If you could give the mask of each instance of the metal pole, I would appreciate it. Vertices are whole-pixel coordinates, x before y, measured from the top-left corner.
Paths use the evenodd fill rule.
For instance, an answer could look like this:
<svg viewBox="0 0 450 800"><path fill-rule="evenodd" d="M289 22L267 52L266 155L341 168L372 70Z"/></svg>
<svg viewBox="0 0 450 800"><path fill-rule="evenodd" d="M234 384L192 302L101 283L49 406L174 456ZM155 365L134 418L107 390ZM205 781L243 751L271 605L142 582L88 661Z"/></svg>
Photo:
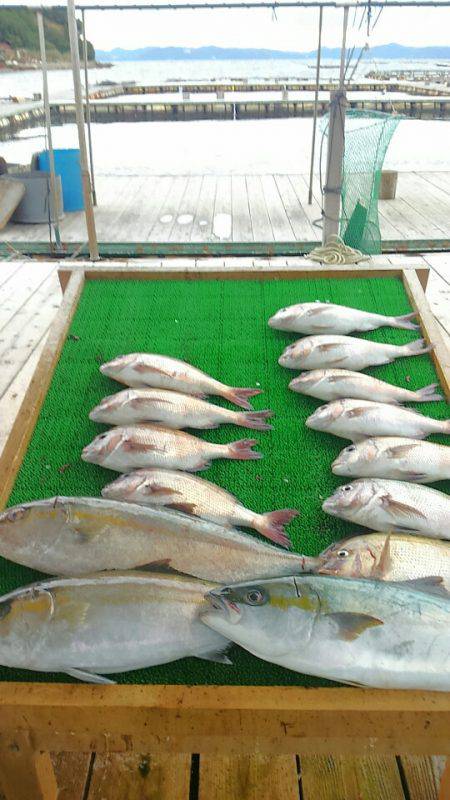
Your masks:
<svg viewBox="0 0 450 800"><path fill-rule="evenodd" d="M340 74L340 79L339 88L342 89L344 88L345 71L346 47L346 40L348 21L349 7L345 5L344 9L343 28L343 37L341 49Z"/></svg>
<svg viewBox="0 0 450 800"><path fill-rule="evenodd" d="M339 91L331 92L330 99L330 112L328 142L326 182L324 190L323 232L322 243L326 244L330 236L339 232L341 188L342 182L342 172L345 138L345 118L346 96L344 88L346 45L346 39L349 7L345 5L344 12L340 68Z"/></svg>
<svg viewBox="0 0 450 800"><path fill-rule="evenodd" d="M322 24L323 18L323 7L321 6L319 10L319 34L316 69L316 82L314 104L313 129L312 136L311 156L308 200L308 204L312 205L313 183L313 176L315 151L316 131L318 106L319 84L320 75L321 53Z"/></svg>
<svg viewBox="0 0 450 800"><path fill-rule="evenodd" d="M85 20L85 12L83 8L82 13L83 48L84 69L85 87L86 119L88 138L89 159L90 167L91 186L93 205L96 206L97 202L95 186L93 159L93 151L91 129L91 116L89 91L88 68L87 43Z"/></svg>
<svg viewBox="0 0 450 800"><path fill-rule="evenodd" d="M59 198L56 189L56 179L52 136L51 119L49 99L47 67L44 26L42 11L37 11L37 23L39 39L42 68L43 86L43 97L49 156L50 186L50 197L51 199L49 212L51 223L53 214L54 218L53 223L55 239L57 248L61 250L61 242L59 226Z"/></svg>
<svg viewBox="0 0 450 800"><path fill-rule="evenodd" d="M91 260L98 260L99 256L92 199L84 126L83 104L80 71L79 42L74 0L67 0L67 11L74 89L76 117L80 155L80 161L82 180L86 225L88 236L90 256Z"/></svg>

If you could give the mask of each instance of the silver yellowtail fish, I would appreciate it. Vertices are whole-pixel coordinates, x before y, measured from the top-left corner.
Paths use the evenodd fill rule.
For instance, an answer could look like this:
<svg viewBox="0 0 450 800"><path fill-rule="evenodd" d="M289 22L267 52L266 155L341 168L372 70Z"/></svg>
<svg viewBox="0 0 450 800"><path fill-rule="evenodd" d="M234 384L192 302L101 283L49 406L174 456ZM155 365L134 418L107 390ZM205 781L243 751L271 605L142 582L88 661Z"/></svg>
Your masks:
<svg viewBox="0 0 450 800"><path fill-rule="evenodd" d="M331 303L309 302L294 305L281 309L269 319L269 326L276 329L304 334L344 334L369 331L385 326L412 330L416 330L420 327L411 321L417 316L416 311L402 316L388 316L343 306Z"/></svg>
<svg viewBox="0 0 450 800"><path fill-rule="evenodd" d="M334 474L347 477L368 477L394 479L419 483L431 483L442 480L450 479L450 447L430 442L425 442L407 438L386 436L367 439L344 448L332 465L332 470Z"/></svg>
<svg viewBox="0 0 450 800"><path fill-rule="evenodd" d="M205 607L204 594L215 585L192 578L129 571L121 573L105 573L79 577L50 579L18 589L0 598L0 665L46 672L64 672L81 680L97 683L113 683L101 674L122 672L166 663L188 656L229 662L224 652L230 642L201 623L198 613Z"/></svg>
<svg viewBox="0 0 450 800"><path fill-rule="evenodd" d="M433 434L450 434L450 420L442 421L428 417L412 409L381 403L363 400L344 399L333 401L319 408L307 418L306 423L307 427L333 434L337 436L355 441L374 436L394 436L398 434L413 439L421 439Z"/></svg>
<svg viewBox="0 0 450 800"><path fill-rule="evenodd" d="M155 425L141 424L114 428L98 436L83 449L81 456L84 461L97 464L103 467L121 472L127 472L134 469L150 467L159 467L192 471L204 470L210 466L212 460L220 458L238 460L251 460L263 458L263 454L251 449L258 442L250 438L225 444L210 443L185 432Z"/></svg>
<svg viewBox="0 0 450 800"><path fill-rule="evenodd" d="M442 396L436 391L438 384L434 383L419 390L413 391L393 385L362 373L343 369L323 369L308 371L293 379L288 386L293 391L327 401L349 398L363 399L393 404L399 404L407 402L426 402L443 400Z"/></svg>
<svg viewBox="0 0 450 800"><path fill-rule="evenodd" d="M295 671L347 683L370 687L449 691L450 687L450 598L446 591L433 583L395 583L312 575L245 583L214 590L208 595L211 607L200 617L209 627L240 645L256 656Z"/></svg>
<svg viewBox="0 0 450 800"><path fill-rule="evenodd" d="M0 556L48 574L71 575L111 569L125 570L159 563L206 580L225 581L247 580L256 577L292 574L310 569L317 562L313 559L287 552L260 541L248 534L172 510L158 509L106 499L83 497L55 497L8 508L0 513Z"/></svg>
<svg viewBox="0 0 450 800"><path fill-rule="evenodd" d="M348 578L368 578L391 581L403 581L435 576L441 578L443 586L450 592L450 543L429 538L396 533L367 533L345 539L333 544L320 554L317 572Z"/></svg>
<svg viewBox="0 0 450 800"><path fill-rule="evenodd" d="M152 387L177 391L202 397L213 395L221 396L233 403L246 409L252 410L247 398L260 394L261 389L231 387L216 380L200 370L184 361L164 355L143 353L135 353L127 355L122 355L102 365L99 369L103 374L128 386L135 387Z"/></svg>
<svg viewBox="0 0 450 800"><path fill-rule="evenodd" d="M411 483L392 480L362 478L340 487L331 497L324 501L322 508L327 513L362 525L376 531L392 531L423 535L443 539L450 539L450 496L431 488Z"/></svg>
<svg viewBox="0 0 450 800"><path fill-rule="evenodd" d="M283 526L299 514L298 510L286 509L260 514L247 509L231 494L219 486L203 479L183 472L157 469L140 470L121 476L102 490L102 496L110 499L154 506L165 506L227 526L238 525L253 528L262 535L287 548L291 545Z"/></svg>
<svg viewBox="0 0 450 800"><path fill-rule="evenodd" d="M419 355L430 351L433 346L426 346L423 338L401 346L375 342L348 336L332 335L319 335L306 337L286 347L278 361L279 365L292 369L302 369L311 370L336 367L359 371L371 366L388 364L400 357Z"/></svg>
<svg viewBox="0 0 450 800"><path fill-rule="evenodd" d="M123 425L147 422L157 422L174 429L190 428L207 429L215 428L222 424L233 424L238 426L260 430L269 430L273 427L266 420L273 415L271 410L239 412L222 407L190 395L159 389L128 389L103 399L89 414L91 420L112 425Z"/></svg>

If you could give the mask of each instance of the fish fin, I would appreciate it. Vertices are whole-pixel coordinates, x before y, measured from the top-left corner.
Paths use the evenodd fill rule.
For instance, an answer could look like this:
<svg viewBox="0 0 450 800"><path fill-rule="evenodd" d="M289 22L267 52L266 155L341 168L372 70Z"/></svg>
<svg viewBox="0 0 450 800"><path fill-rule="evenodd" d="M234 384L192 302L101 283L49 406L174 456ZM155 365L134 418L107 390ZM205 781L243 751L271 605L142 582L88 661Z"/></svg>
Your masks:
<svg viewBox="0 0 450 800"><path fill-rule="evenodd" d="M415 441L408 444L391 447L386 450L386 456L389 458L397 459L409 454L411 450L421 445L420 441Z"/></svg>
<svg viewBox="0 0 450 800"><path fill-rule="evenodd" d="M70 668L63 671L70 676L84 682L106 685L114 685L116 682L99 674L88 671L78 669L74 668Z"/></svg>
<svg viewBox="0 0 450 800"><path fill-rule="evenodd" d="M409 482L418 483L423 482L427 477L429 480L429 476L425 473L422 473L409 471L401 472L401 479Z"/></svg>
<svg viewBox="0 0 450 800"><path fill-rule="evenodd" d="M380 557L378 564L374 568L371 573L371 577L378 579L383 579L388 572L391 565L390 552L390 540L391 534L387 534Z"/></svg>
<svg viewBox="0 0 450 800"><path fill-rule="evenodd" d="M148 496L156 495L157 496L165 494L170 495L177 494L181 494L181 492L175 489L158 484L149 484L144 481L138 486L141 491Z"/></svg>
<svg viewBox="0 0 450 800"><path fill-rule="evenodd" d="M192 515L196 515L196 503L183 502L179 502L174 502L166 505L166 507L174 510L186 513Z"/></svg>
<svg viewBox="0 0 450 800"><path fill-rule="evenodd" d="M308 309L304 315L304 316L309 317L315 316L319 314L322 314L324 310L324 304L320 303L319 303L317 308L312 308Z"/></svg>
<svg viewBox="0 0 450 800"><path fill-rule="evenodd" d="M421 329L419 325L410 321L418 316L418 312L413 312L405 315L396 316L392 318L391 326L393 327L410 330L416 330Z"/></svg>
<svg viewBox="0 0 450 800"><path fill-rule="evenodd" d="M409 505L395 500L391 495L387 494L381 497L381 501L382 507L390 513L391 512L407 516L411 514L414 516L424 519L428 518L421 511Z"/></svg>
<svg viewBox="0 0 450 800"><path fill-rule="evenodd" d="M298 510L292 509L283 509L258 515L254 523L254 527L259 533L272 541L277 543L288 549L292 546L291 540L285 531L283 527L300 514Z"/></svg>
<svg viewBox="0 0 450 800"><path fill-rule="evenodd" d="M206 460L201 462L196 466L191 468L190 467L188 471L186 467L185 466L186 471L192 472L196 472L203 471L207 469L211 466L211 461L206 461Z"/></svg>
<svg viewBox="0 0 450 800"><path fill-rule="evenodd" d="M325 615L328 618L335 622L338 628L338 638L347 641L352 641L362 634L366 629L384 624L381 620L372 616L366 614L349 612L338 612Z"/></svg>
<svg viewBox="0 0 450 800"><path fill-rule="evenodd" d="M444 581L442 576L428 576L426 577L418 578L410 580L396 581L396 585L414 588L421 591L441 597L450 598L450 593L444 585Z"/></svg>
<svg viewBox="0 0 450 800"><path fill-rule="evenodd" d="M428 353L434 349L434 344L427 345L424 339L419 339L405 345L401 347L401 349L405 355L410 356L418 355Z"/></svg>
<svg viewBox="0 0 450 800"><path fill-rule="evenodd" d="M223 394L223 396L231 402L247 410L251 411L252 407L247 398L258 395L262 393L261 389L227 387Z"/></svg>
<svg viewBox="0 0 450 800"><path fill-rule="evenodd" d="M172 405L173 401L169 399L155 398L150 398L146 397L146 398L137 397L129 401L129 405L133 408L139 409L142 404L163 404Z"/></svg>
<svg viewBox="0 0 450 800"><path fill-rule="evenodd" d="M216 663L231 665L233 663L229 657L228 658L227 652L232 645L232 642L227 642L225 646L220 649L211 651L211 652L200 654L196 656L201 659L210 661Z"/></svg>
<svg viewBox="0 0 450 800"><path fill-rule="evenodd" d="M240 420L242 423L243 427L259 430L269 430L274 429L272 425L266 422L267 418L273 416L273 412L270 410L261 410L263 411L243 412L240 416Z"/></svg>
<svg viewBox="0 0 450 800"><path fill-rule="evenodd" d="M416 401L421 402L435 401L439 401L443 400L443 396L435 391L439 387L439 383L433 383L421 389L415 391L416 397Z"/></svg>
<svg viewBox="0 0 450 800"><path fill-rule="evenodd" d="M163 375L172 378L173 374L163 369L148 365L139 362L134 364L132 368L135 372L142 373L155 373Z"/></svg>
<svg viewBox="0 0 450 800"><path fill-rule="evenodd" d="M137 442L131 439L124 439L122 445L123 450L127 452L144 452L153 451L164 452L155 445L148 444L142 443Z"/></svg>
<svg viewBox="0 0 450 800"><path fill-rule="evenodd" d="M243 439L228 444L228 452L226 457L230 459L251 460L259 459L263 458L263 454L257 451L253 451L251 448L258 444L257 440L251 439Z"/></svg>
<svg viewBox="0 0 450 800"><path fill-rule="evenodd" d="M345 412L345 416L348 418L354 418L363 416L366 412L367 411L367 407L358 407L349 410Z"/></svg>
<svg viewBox="0 0 450 800"><path fill-rule="evenodd" d="M163 559L152 561L154 562L149 562L143 565L136 567L137 570L142 571L156 571L168 569L170 568L171 558Z"/></svg>
<svg viewBox="0 0 450 800"><path fill-rule="evenodd" d="M337 345L334 343L324 343L326 344L321 344L317 346L317 350L321 352L328 352L336 348L336 346L344 346L342 345Z"/></svg>

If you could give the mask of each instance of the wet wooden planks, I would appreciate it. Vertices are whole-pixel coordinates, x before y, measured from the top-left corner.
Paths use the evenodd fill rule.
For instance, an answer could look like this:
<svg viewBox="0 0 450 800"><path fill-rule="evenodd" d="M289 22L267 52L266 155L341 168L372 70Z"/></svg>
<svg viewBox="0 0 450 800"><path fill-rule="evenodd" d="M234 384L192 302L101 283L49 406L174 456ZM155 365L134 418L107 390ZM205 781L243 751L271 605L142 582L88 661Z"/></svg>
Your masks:
<svg viewBox="0 0 450 800"><path fill-rule="evenodd" d="M86 754L63 753L52 756L59 792L59 800L158 800L386 800L438 800L439 780L432 758L419 756L354 758L335 756L270 756L258 754L251 756L192 756L187 754L162 756L132 753Z"/></svg>
<svg viewBox="0 0 450 800"><path fill-rule="evenodd" d="M321 201L319 177L315 175L313 203L308 205L308 175L292 174L235 175L223 174L169 176L165 175L99 175L96 179L98 205L95 210L97 233L100 242L160 242L219 241L228 242L319 241L322 231L316 223L321 217ZM422 173L399 173L396 199L378 202L381 233L383 240L450 239L450 172ZM0 241L48 241L48 225L19 225L11 223L0 234ZM67 214L60 224L62 239L66 242L82 242L87 240L83 212Z"/></svg>

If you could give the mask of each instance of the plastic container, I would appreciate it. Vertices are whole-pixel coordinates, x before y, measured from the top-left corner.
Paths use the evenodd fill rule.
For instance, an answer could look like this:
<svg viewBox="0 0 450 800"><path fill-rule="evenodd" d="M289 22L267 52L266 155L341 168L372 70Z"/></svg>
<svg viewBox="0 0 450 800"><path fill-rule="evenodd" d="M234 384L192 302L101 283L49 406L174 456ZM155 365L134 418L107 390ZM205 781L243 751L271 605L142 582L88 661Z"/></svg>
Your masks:
<svg viewBox="0 0 450 800"><path fill-rule="evenodd" d="M78 149L54 149L55 173L61 177L63 197L63 205L64 211L78 211L84 208L80 162ZM49 155L48 151L44 151L38 154L38 170L49 171Z"/></svg>

